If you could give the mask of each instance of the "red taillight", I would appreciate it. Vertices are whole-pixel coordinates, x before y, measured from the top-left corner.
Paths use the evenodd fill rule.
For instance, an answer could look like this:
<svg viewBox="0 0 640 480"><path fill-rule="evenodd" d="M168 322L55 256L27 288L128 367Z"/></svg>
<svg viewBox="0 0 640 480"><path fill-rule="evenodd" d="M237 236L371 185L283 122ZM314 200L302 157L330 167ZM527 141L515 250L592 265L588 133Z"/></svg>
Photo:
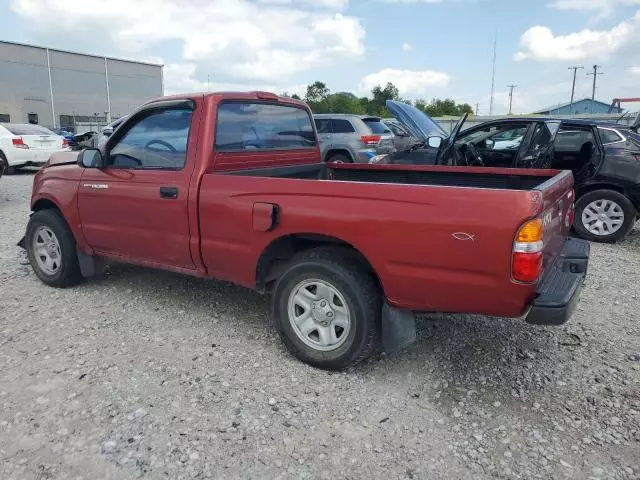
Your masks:
<svg viewBox="0 0 640 480"><path fill-rule="evenodd" d="M13 138L12 141L14 148L28 149L30 147L29 146L25 144L21 136L17 138Z"/></svg>
<svg viewBox="0 0 640 480"><path fill-rule="evenodd" d="M539 219L534 219L523 224L518 232L513 246L512 261L512 278L516 281L526 283L533 283L537 281L542 273L544 240L544 223Z"/></svg>
<svg viewBox="0 0 640 480"><path fill-rule="evenodd" d="M377 135L365 135L361 136L361 141L366 145L376 145L380 142L381 136Z"/></svg>
<svg viewBox="0 0 640 480"><path fill-rule="evenodd" d="M542 252L530 253L516 252L513 255L512 270L512 277L517 281L527 283L532 283L538 280L542 270L542 263L543 257Z"/></svg>
<svg viewBox="0 0 640 480"><path fill-rule="evenodd" d="M67 139L65 138L63 138L62 148L67 148L69 147L69 143Z"/></svg>

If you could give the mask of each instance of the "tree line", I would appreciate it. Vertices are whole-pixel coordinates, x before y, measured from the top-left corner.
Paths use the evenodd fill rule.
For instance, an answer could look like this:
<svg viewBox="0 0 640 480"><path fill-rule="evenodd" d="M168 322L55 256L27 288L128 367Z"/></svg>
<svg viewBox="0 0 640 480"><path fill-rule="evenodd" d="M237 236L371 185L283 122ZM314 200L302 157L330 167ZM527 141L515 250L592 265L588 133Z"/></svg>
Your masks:
<svg viewBox="0 0 640 480"><path fill-rule="evenodd" d="M286 91L283 95L302 100L308 104L314 113L337 113L379 116L384 118L392 116L385 105L387 100L399 100L413 105L431 117L454 116L460 116L465 113L473 114L472 106L466 103L458 104L453 99L433 99L429 101L418 99L414 101L405 100L400 97L398 89L393 83L387 83L384 87L377 85L372 89L370 97L359 97L349 92L340 92L332 93L325 83L318 80L306 87L306 92L303 98L295 94L289 95Z"/></svg>

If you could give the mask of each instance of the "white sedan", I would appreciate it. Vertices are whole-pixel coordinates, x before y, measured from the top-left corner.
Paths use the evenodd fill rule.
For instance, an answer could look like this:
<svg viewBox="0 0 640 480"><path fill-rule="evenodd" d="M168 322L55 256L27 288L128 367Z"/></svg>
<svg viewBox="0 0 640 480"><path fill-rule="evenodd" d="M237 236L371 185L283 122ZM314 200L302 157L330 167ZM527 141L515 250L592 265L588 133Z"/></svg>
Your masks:
<svg viewBox="0 0 640 480"><path fill-rule="evenodd" d="M41 167L53 153L68 149L69 145L66 139L39 125L24 124L0 123L0 169L3 169L5 174L12 174L19 168L30 166Z"/></svg>

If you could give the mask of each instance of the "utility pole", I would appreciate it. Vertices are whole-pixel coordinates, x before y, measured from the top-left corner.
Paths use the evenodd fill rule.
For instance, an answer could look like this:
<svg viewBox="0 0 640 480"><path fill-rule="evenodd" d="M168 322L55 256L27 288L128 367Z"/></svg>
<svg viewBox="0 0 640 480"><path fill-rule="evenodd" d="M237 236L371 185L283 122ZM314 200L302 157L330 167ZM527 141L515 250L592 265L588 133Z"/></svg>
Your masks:
<svg viewBox="0 0 640 480"><path fill-rule="evenodd" d="M518 86L516 85L510 85L506 86L510 89L509 98L509 115L513 114L512 113L513 94L513 90Z"/></svg>
<svg viewBox="0 0 640 480"><path fill-rule="evenodd" d="M475 115L478 116L479 110L479 103L476 103Z"/></svg>
<svg viewBox="0 0 640 480"><path fill-rule="evenodd" d="M584 66L573 66L568 68L570 69L568 70L573 70L573 79L571 95L570 107L570 111L572 111L574 100L575 89L576 81L577 70L580 69L584 69Z"/></svg>
<svg viewBox="0 0 640 480"><path fill-rule="evenodd" d="M588 76L593 75L593 80L592 99L592 103L595 99L595 94L597 82L597 75L601 75L605 74L602 72L598 72L598 69L602 68L601 66L597 65L593 65L593 73L589 73L587 74ZM592 104L592 114L593 112L593 102Z"/></svg>

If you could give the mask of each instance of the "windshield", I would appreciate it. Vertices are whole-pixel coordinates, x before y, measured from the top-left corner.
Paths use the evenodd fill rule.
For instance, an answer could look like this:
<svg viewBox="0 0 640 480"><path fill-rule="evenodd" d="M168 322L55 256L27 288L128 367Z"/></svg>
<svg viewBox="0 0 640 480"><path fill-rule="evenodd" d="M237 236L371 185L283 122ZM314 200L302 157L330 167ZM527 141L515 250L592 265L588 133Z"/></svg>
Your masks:
<svg viewBox="0 0 640 480"><path fill-rule="evenodd" d="M437 124L433 119L415 107L406 103L390 100L385 103L389 109L396 118L399 121L411 131L413 135L425 141L432 136L436 136L447 139L448 135L444 129Z"/></svg>

